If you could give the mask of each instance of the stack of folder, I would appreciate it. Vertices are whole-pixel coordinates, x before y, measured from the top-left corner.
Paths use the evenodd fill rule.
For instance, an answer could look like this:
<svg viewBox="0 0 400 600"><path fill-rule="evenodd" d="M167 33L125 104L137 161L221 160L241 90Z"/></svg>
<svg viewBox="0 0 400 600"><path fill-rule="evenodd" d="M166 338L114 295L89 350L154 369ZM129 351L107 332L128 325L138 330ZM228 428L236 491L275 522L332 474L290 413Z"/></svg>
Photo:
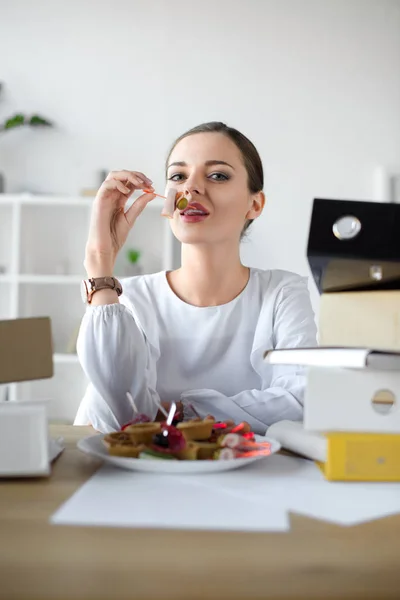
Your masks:
<svg viewBox="0 0 400 600"><path fill-rule="evenodd" d="M314 199L307 253L312 274L321 296L319 320L319 348L274 350L265 352L265 360L271 364L297 364L306 366L308 372L304 410L304 430L300 433L311 441L316 435L325 439L325 449L319 463L327 478L333 480L400 481L400 205L357 201Z"/></svg>

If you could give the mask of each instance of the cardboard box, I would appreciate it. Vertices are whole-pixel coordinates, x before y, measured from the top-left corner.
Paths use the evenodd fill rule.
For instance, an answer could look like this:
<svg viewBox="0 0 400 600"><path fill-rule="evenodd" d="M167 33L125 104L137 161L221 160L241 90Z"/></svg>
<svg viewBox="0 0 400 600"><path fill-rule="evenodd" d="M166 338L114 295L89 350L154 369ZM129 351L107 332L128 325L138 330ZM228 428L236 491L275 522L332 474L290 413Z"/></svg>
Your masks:
<svg viewBox="0 0 400 600"><path fill-rule="evenodd" d="M48 428L46 404L42 402L37 402L33 401L20 402L4 401L0 402L0 477L42 476L50 473ZM51 326L50 319L41 317L0 321L0 384L53 377L53 359Z"/></svg>
<svg viewBox="0 0 400 600"><path fill-rule="evenodd" d="M319 322L319 343L324 346L368 347L381 350L400 351L400 291L394 291L352 292L329 293L321 295Z"/></svg>
<svg viewBox="0 0 400 600"><path fill-rule="evenodd" d="M35 318L25 318L0 321L0 384L48 378L53 377L53 359L51 325L50 319L46 317L39 317Z"/></svg>

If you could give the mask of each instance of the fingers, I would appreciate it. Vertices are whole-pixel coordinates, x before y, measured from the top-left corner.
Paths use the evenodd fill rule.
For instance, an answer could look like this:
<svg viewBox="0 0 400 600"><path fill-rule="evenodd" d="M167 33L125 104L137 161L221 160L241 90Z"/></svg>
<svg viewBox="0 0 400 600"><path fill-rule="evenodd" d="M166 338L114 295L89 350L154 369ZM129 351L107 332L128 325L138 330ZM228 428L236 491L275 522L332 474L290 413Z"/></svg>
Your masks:
<svg viewBox="0 0 400 600"><path fill-rule="evenodd" d="M146 176L143 173L139 172L124 170L119 171L113 171L109 173L105 181L113 180L118 180L126 183L128 181L137 188L141 188L146 187L152 188L152 181Z"/></svg>
<svg viewBox="0 0 400 600"><path fill-rule="evenodd" d="M141 213L149 202L154 199L156 195L151 193L147 193L140 196L129 208L124 215L130 227L132 227L137 218Z"/></svg>
<svg viewBox="0 0 400 600"><path fill-rule="evenodd" d="M105 181L102 185L103 189L105 189L111 191L116 190L120 191L123 195L131 194L132 190L126 185L120 181L115 179L111 179L109 180L105 180Z"/></svg>

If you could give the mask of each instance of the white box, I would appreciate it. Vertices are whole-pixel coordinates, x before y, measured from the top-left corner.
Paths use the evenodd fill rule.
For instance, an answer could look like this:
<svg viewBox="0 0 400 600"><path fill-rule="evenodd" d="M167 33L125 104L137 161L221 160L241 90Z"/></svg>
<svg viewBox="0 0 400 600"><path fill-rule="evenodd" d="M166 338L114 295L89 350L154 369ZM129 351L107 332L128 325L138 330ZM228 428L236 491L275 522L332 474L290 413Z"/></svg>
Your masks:
<svg viewBox="0 0 400 600"><path fill-rule="evenodd" d="M308 371L307 383L304 404L304 428L314 431L338 431L384 433L400 433L400 371L380 371L365 369L358 370L338 368L310 367ZM378 412L372 401L377 393L384 390L391 392L395 397L395 402L387 413Z"/></svg>
<svg viewBox="0 0 400 600"><path fill-rule="evenodd" d="M30 401L26 402L6 401L7 395L2 387L2 397L0 403L0 477L28 477L49 475L50 471L47 408L46 401ZM45 379L53 376L52 337L50 319L46 317L0 320L0 384Z"/></svg>
<svg viewBox="0 0 400 600"><path fill-rule="evenodd" d="M31 401L27 402L0 402L0 477L18 477L47 476L50 472L48 431L46 403Z"/></svg>

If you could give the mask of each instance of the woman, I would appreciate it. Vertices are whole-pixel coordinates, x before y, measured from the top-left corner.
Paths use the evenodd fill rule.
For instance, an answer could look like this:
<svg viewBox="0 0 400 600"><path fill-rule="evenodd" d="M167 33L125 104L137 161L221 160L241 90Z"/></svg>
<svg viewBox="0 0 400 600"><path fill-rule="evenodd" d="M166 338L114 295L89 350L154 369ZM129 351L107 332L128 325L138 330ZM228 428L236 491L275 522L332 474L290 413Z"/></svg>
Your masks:
<svg viewBox="0 0 400 600"><path fill-rule="evenodd" d="M75 424L90 424L101 432L116 430L134 416L125 393L131 392L138 410L154 418L157 413L157 402L180 402L185 411L191 403L202 417L211 413L218 419L247 420L256 433L264 433L269 425L282 419L301 420L303 409L304 373L299 367L272 367L263 362L263 352L270 348L312 346L316 344L316 330L306 280L292 273L248 268L241 263L239 251L240 239L253 220L259 216L264 208L263 171L261 160L253 144L241 133L221 123L206 123L186 132L174 144L168 156L166 169L167 186L184 193L189 202L187 211L175 210L171 225L173 233L182 243L182 265L178 270L130 278L122 282L123 292L120 298L112 280L109 287L95 292L82 322L78 342L78 352L81 363L91 383L79 409ZM124 215L123 205L135 189L154 191L152 183L144 174L133 171L111 172L100 188L94 203L84 265L89 278L112 277L117 254L125 242L131 226L140 227L139 215L156 195L150 192L142 194Z"/></svg>

